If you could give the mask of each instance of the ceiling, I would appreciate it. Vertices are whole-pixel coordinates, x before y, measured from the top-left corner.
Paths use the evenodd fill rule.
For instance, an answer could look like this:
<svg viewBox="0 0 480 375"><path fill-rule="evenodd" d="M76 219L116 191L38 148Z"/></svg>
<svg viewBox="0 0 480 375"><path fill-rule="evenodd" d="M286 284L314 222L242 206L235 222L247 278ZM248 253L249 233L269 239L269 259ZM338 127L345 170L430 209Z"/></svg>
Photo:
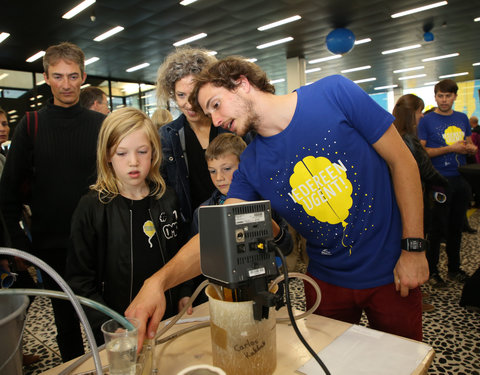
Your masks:
<svg viewBox="0 0 480 375"><path fill-rule="evenodd" d="M396 19L390 18L391 14L439 1L432 0L200 0L188 6L179 5L179 0L99 0L92 6L70 20L62 19L62 15L76 5L81 0L63 0L33 1L18 0L3 2L0 17L0 31L12 34L0 46L0 68L42 72L41 59L27 64L26 59L35 53L61 41L71 41L83 49L87 58L96 56L101 59L87 67L87 74L119 80L154 82L157 69L167 54L174 50L173 43L184 38L203 32L209 35L189 45L217 51L220 58L235 54L258 59L257 63L265 70L271 80L286 78L286 59L292 57L305 57L308 69L320 66L321 71L307 75L307 82L351 68L370 65L372 69L343 74L353 80L375 77L375 81L359 84L368 92L377 92L374 87L397 84L401 87L413 87L437 80L440 75L463 72L469 73L455 79L458 81L480 79L480 66L471 66L480 60L480 49L477 43L480 35L480 22L474 22L474 18L480 17L480 0L448 0L448 5ZM372 42L355 46L352 51L338 59L316 64L308 64L310 60L331 55L325 44L326 35L335 27L346 27L353 31L357 39L370 38ZM262 32L257 27L297 14L301 16L301 20ZM93 38L117 25L125 27L123 31L101 42L94 42ZM257 45L292 35L294 41L260 50ZM381 51L421 43L421 48L394 54L383 55ZM423 58L454 53L460 53L458 57L422 63ZM422 70L395 75L392 70L423 66ZM148 61L150 67L130 73L125 69ZM436 39L428 43L423 40L424 30L431 30ZM426 73L425 77L400 81L399 76ZM285 92L287 84L277 84L277 92Z"/></svg>

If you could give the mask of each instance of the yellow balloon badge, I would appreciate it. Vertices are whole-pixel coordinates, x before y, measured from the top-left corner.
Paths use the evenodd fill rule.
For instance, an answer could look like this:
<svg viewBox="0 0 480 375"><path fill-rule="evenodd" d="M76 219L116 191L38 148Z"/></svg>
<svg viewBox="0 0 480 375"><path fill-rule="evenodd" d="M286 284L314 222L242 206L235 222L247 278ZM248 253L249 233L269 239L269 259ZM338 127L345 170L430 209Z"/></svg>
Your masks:
<svg viewBox="0 0 480 375"><path fill-rule="evenodd" d="M459 141L464 139L464 132L459 127L455 126L449 126L445 131L443 137L444 138L447 145L451 145Z"/></svg>
<svg viewBox="0 0 480 375"><path fill-rule="evenodd" d="M295 165L293 173L289 180L292 190L290 195L295 202L302 205L307 214L314 217L321 222L326 222L330 224L342 224L344 234L342 240L343 246L348 247L344 243L346 227L348 223L345 221L349 214L349 210L353 203L351 196L353 189L351 182L347 179L346 168L340 160L336 163L332 163L329 159L322 157L307 156Z"/></svg>
<svg viewBox="0 0 480 375"><path fill-rule="evenodd" d="M143 230L146 235L147 235L149 244L151 249L153 246L153 244L151 242L151 240L155 234L155 228L153 223L151 220L147 220L144 224L143 226Z"/></svg>

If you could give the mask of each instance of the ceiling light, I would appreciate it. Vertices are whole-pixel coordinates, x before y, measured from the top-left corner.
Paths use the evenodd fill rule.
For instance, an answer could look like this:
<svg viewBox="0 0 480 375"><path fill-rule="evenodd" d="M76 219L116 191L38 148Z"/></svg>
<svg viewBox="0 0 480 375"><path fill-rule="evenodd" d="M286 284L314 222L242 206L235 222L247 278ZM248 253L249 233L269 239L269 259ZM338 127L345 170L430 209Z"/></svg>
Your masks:
<svg viewBox="0 0 480 375"><path fill-rule="evenodd" d="M300 17L302 16L296 15L291 17L274 22L257 28L259 31L263 31L269 29L288 23L296 21L302 18Z"/></svg>
<svg viewBox="0 0 480 375"><path fill-rule="evenodd" d="M120 26L116 26L110 30L100 35L93 39L93 40L98 42L110 37L117 33L118 33L124 30L124 27Z"/></svg>
<svg viewBox="0 0 480 375"><path fill-rule="evenodd" d="M285 82L285 79L283 78L281 79L271 80L270 83L273 84L284 82Z"/></svg>
<svg viewBox="0 0 480 375"><path fill-rule="evenodd" d="M427 86L428 85L434 85L438 83L440 81L435 81L431 82L428 82L423 84Z"/></svg>
<svg viewBox="0 0 480 375"><path fill-rule="evenodd" d="M480 17L478 17L474 19L474 22L479 22L480 21Z"/></svg>
<svg viewBox="0 0 480 375"><path fill-rule="evenodd" d="M316 68L314 68L305 70L306 75L307 74L319 71L322 69L319 67Z"/></svg>
<svg viewBox="0 0 480 375"><path fill-rule="evenodd" d="M400 52L412 49L420 48L421 46L420 44L417 44L413 45L402 47L395 49L384 51L383 50L382 54L389 54L393 53Z"/></svg>
<svg viewBox="0 0 480 375"><path fill-rule="evenodd" d="M259 60L256 58L250 58L248 59L244 59L247 61L253 63Z"/></svg>
<svg viewBox="0 0 480 375"><path fill-rule="evenodd" d="M184 0L180 2L181 5L186 6L191 4L197 1L198 0Z"/></svg>
<svg viewBox="0 0 480 375"><path fill-rule="evenodd" d="M62 18L66 19L70 19L88 7L96 2L96 0L86 0L84 1L73 8L62 16Z"/></svg>
<svg viewBox="0 0 480 375"><path fill-rule="evenodd" d="M195 35L179 41L173 43L173 46L179 46L190 43L190 42L201 39L206 37L208 35L205 33L202 33Z"/></svg>
<svg viewBox="0 0 480 375"><path fill-rule="evenodd" d="M354 45L357 45L366 43L371 42L371 38L363 38L365 39L356 40L354 43Z"/></svg>
<svg viewBox="0 0 480 375"><path fill-rule="evenodd" d="M439 56L422 59L422 62L426 62L431 61L448 58L459 56L459 53L454 53L450 54L444 55Z"/></svg>
<svg viewBox="0 0 480 375"><path fill-rule="evenodd" d="M440 80L441 79L452 77L467 75L470 73L468 72L460 72L462 73L457 73L445 75L439 76Z"/></svg>
<svg viewBox="0 0 480 375"><path fill-rule="evenodd" d="M6 73L4 73L0 75L0 80L1 80L7 77L9 75Z"/></svg>
<svg viewBox="0 0 480 375"><path fill-rule="evenodd" d="M358 71L364 70L371 69L371 66L369 65L365 66L364 66L348 69L342 70L341 73L346 73Z"/></svg>
<svg viewBox="0 0 480 375"><path fill-rule="evenodd" d="M263 44L257 46L256 48L258 49L262 49L270 47L276 45L288 42L293 40L293 37L288 37L281 39Z"/></svg>
<svg viewBox="0 0 480 375"><path fill-rule="evenodd" d="M209 55L214 56L218 54L218 52L216 51L210 51L206 53Z"/></svg>
<svg viewBox="0 0 480 375"><path fill-rule="evenodd" d="M9 113L10 115L15 113L18 111L14 110L10 110L12 111L8 111L8 115Z"/></svg>
<svg viewBox="0 0 480 375"><path fill-rule="evenodd" d="M1 32L0 35L0 43L2 42L10 36L10 34L5 32Z"/></svg>
<svg viewBox="0 0 480 375"><path fill-rule="evenodd" d="M473 63L472 66L479 66L480 64L480 62L476 62L478 63Z"/></svg>
<svg viewBox="0 0 480 375"><path fill-rule="evenodd" d="M377 87L374 87L374 90L382 90L386 89L395 88L399 86L395 84L394 85L390 85Z"/></svg>
<svg viewBox="0 0 480 375"><path fill-rule="evenodd" d="M375 77L371 77L371 78L362 79L354 81L353 82L358 84L359 83L374 81L377 79Z"/></svg>
<svg viewBox="0 0 480 375"><path fill-rule="evenodd" d="M85 67L86 66L95 62L99 61L101 59L97 57L93 57L85 61L84 65L85 63Z"/></svg>
<svg viewBox="0 0 480 375"><path fill-rule="evenodd" d="M32 56L27 59L26 61L29 62L33 62L37 60L45 55L45 51L40 51L38 52Z"/></svg>
<svg viewBox="0 0 480 375"><path fill-rule="evenodd" d="M439 2L412 9L405 11L404 11L391 15L391 18L397 18L411 14L415 13L420 12L434 8L446 5L448 4L447 1L442 1L440 2Z"/></svg>
<svg viewBox="0 0 480 375"><path fill-rule="evenodd" d="M141 64L140 64L136 66L129 68L125 71L130 72L136 71L147 67L151 64L147 63L143 63Z"/></svg>
<svg viewBox="0 0 480 375"><path fill-rule="evenodd" d="M419 75L406 76L397 78L400 80L404 80L418 78L424 77L427 75L425 74L417 74Z"/></svg>
<svg viewBox="0 0 480 375"><path fill-rule="evenodd" d="M41 80L43 81L39 81L39 82L35 84L38 86L40 86L46 83L46 81L45 80Z"/></svg>
<svg viewBox="0 0 480 375"><path fill-rule="evenodd" d="M92 85L88 83L83 85L79 88L83 89Z"/></svg>
<svg viewBox="0 0 480 375"><path fill-rule="evenodd" d="M401 73L411 71L424 69L424 66L419 66L415 67L407 68L403 69L395 70L392 72L396 74Z"/></svg>
<svg viewBox="0 0 480 375"><path fill-rule="evenodd" d="M326 57L315 59L308 62L309 64L313 64L317 63L331 60L340 58L343 56L338 54L336 55L334 55Z"/></svg>

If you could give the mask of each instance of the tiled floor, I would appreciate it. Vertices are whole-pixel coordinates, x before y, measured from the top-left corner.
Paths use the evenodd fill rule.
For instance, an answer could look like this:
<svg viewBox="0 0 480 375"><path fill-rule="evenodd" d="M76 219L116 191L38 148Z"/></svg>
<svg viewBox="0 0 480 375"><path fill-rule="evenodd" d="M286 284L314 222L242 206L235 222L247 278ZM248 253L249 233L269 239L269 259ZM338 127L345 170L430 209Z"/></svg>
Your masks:
<svg viewBox="0 0 480 375"><path fill-rule="evenodd" d="M430 292L429 302L435 305L435 310L424 314L424 341L435 348L436 355L428 374L480 375L480 314L476 312L470 312L458 305L462 287L459 283L451 282L449 288L442 290L436 290L424 285L423 290ZM28 312L26 327L24 333L24 342L23 349L25 353L34 353L41 356L41 361L25 369L25 375L35 375L57 365L61 362L55 340L55 326L53 322L49 300L43 297L37 297ZM462 268L471 275L480 264L480 234L464 234L462 246ZM296 283L292 288L296 294L297 307L301 307L303 303L303 297L301 283ZM470 218L471 225L476 228L480 228L480 211L476 211ZM441 263L442 276L445 276L445 255L442 250Z"/></svg>

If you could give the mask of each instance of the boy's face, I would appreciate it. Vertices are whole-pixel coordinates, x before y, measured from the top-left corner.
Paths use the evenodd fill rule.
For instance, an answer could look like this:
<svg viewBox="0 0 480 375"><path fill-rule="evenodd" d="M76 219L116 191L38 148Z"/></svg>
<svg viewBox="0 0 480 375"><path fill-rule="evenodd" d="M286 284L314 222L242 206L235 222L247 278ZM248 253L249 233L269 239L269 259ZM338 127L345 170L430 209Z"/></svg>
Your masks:
<svg viewBox="0 0 480 375"><path fill-rule="evenodd" d="M221 155L215 159L208 160L207 163L209 172L213 183L218 190L224 195L228 193L233 176L234 171L236 171L238 167L239 161L237 156L231 153L227 153L222 155Z"/></svg>
<svg viewBox="0 0 480 375"><path fill-rule="evenodd" d="M438 91L435 95L435 100L437 104L437 107L440 112L445 114L449 114L452 112L452 108L455 100L457 96L456 94L449 92L444 92Z"/></svg>

